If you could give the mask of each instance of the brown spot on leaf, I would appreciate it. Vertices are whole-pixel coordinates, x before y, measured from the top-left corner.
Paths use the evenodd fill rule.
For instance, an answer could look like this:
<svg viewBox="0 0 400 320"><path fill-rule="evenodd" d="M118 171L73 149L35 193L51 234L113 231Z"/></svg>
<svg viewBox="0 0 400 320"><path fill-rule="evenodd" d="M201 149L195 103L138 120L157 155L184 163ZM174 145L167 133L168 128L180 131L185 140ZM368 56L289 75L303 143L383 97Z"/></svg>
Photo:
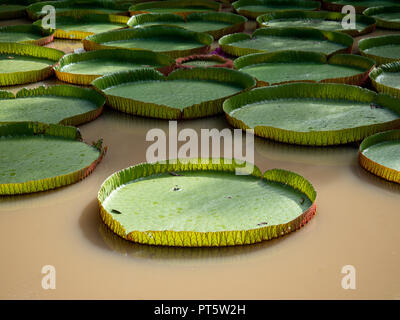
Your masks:
<svg viewBox="0 0 400 320"><path fill-rule="evenodd" d="M169 172L170 175L175 176L182 176L182 175L175 172Z"/></svg>

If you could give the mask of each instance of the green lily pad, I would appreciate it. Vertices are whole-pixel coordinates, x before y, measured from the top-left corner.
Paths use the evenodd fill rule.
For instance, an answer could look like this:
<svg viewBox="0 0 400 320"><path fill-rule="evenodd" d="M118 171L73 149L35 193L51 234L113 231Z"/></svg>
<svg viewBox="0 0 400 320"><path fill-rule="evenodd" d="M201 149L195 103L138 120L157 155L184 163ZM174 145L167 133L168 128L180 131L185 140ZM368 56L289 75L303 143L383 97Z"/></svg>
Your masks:
<svg viewBox="0 0 400 320"><path fill-rule="evenodd" d="M64 1L43 1L32 4L28 6L26 10L29 17L33 20L37 20L45 15L41 12L43 7L46 5L52 5L56 10L57 14L73 11L78 11L82 14L86 13L91 14L105 14L124 15L128 15L129 3L99 0L66 0Z"/></svg>
<svg viewBox="0 0 400 320"><path fill-rule="evenodd" d="M400 130L394 130L376 134L365 139L360 146L359 158L361 166L372 173L389 181L400 183Z"/></svg>
<svg viewBox="0 0 400 320"><path fill-rule="evenodd" d="M385 35L387 36L382 36L364 39L359 41L359 47L361 54L374 60L377 64L377 65L400 61L400 35Z"/></svg>
<svg viewBox="0 0 400 320"><path fill-rule="evenodd" d="M40 123L24 122L16 124L6 124L0 125L0 195L8 195L30 193L52 189L74 183L84 178L91 173L105 152L80 141L80 134L76 128L56 125L45 125Z"/></svg>
<svg viewBox="0 0 400 320"><path fill-rule="evenodd" d="M287 10L289 11L283 11L273 12L263 15L257 17L257 21L260 27L271 27L275 28L294 27L310 27L328 31L342 32L354 36L358 36L375 31L376 23L375 18L367 17L360 15L356 16L356 29L343 29L342 25L342 21L346 14L336 12L316 11Z"/></svg>
<svg viewBox="0 0 400 320"><path fill-rule="evenodd" d="M14 26L6 26L0 27L0 42L15 42L32 44L39 45L45 45L53 41L54 36L54 32L49 31L44 29L39 26L35 25L16 25Z"/></svg>
<svg viewBox="0 0 400 320"><path fill-rule="evenodd" d="M311 219L315 212L315 202L316 194L311 184L301 176L284 170L271 170L262 175L257 167L251 175L235 175L235 164L203 164L178 162L177 164L165 163L137 165L115 173L103 183L98 195L101 216L104 222L118 235L130 241L156 245L181 246L223 246L253 243L281 236L297 229Z"/></svg>
<svg viewBox="0 0 400 320"><path fill-rule="evenodd" d="M66 55L60 60L58 65L54 68L56 73L57 78L63 81L76 84L89 85L95 79L105 74L148 67L155 68L161 72L167 74L173 70L175 63L173 59L163 54L152 52L139 50L117 49L106 49Z"/></svg>
<svg viewBox="0 0 400 320"><path fill-rule="evenodd" d="M92 89L61 85L49 87L41 87L33 89L23 89L16 94L16 96L9 92L0 91L0 123L21 122L39 122L52 124L77 125L93 120L101 114L106 99L99 93Z"/></svg>
<svg viewBox="0 0 400 320"><path fill-rule="evenodd" d="M381 6L389 6L398 4L398 0L322 0L322 5L324 9L331 11L341 11L343 7L343 6L350 5L354 6L356 10L356 12L361 14L365 10L370 7Z"/></svg>
<svg viewBox="0 0 400 320"><path fill-rule="evenodd" d="M305 0L239 0L232 4L234 8L238 13L247 17L255 19L258 16L269 12L285 10L317 10L320 8L321 4L315 1Z"/></svg>
<svg viewBox="0 0 400 320"><path fill-rule="evenodd" d="M400 29L400 3L396 6L386 6L372 7L367 9L362 13L365 15L376 19L378 27L382 28L391 29Z"/></svg>
<svg viewBox="0 0 400 320"><path fill-rule="evenodd" d="M238 15L226 12L215 12L211 13L193 13L189 14L185 17L175 14L156 14L152 13L146 14L139 14L131 17L128 23L129 26L134 27L146 27L156 25L169 25L182 27L195 32L206 32L216 39L228 34L245 30L244 29L244 25L247 20L246 18Z"/></svg>
<svg viewBox="0 0 400 320"><path fill-rule="evenodd" d="M384 95L377 94L369 90L354 86L340 84L294 83L255 89L225 100L223 108L229 123L235 127L244 129L253 128L256 135L278 141L296 144L309 145L330 145L343 144L361 140L367 136L374 133L395 128L400 125L400 100Z"/></svg>
<svg viewBox="0 0 400 320"><path fill-rule="evenodd" d="M351 84L358 85L364 83L374 66L374 61L370 59L356 55L342 54L334 55L328 59L324 54L312 52L290 51L278 51L280 52L254 54L243 56L235 60L234 64L237 69L243 72L247 73L256 78L259 86L277 84L288 82L302 82L306 81L315 82L330 82Z"/></svg>
<svg viewBox="0 0 400 320"><path fill-rule="evenodd" d="M112 15L106 14L83 14L78 11L70 11L56 16L56 28L54 34L54 38L69 39L83 39L90 35L109 31L119 29L125 28L129 18L125 16ZM42 20L37 20L34 25L42 26Z"/></svg>
<svg viewBox="0 0 400 320"><path fill-rule="evenodd" d="M141 13L177 13L183 15L196 12L202 12L219 11L221 8L221 4L214 1L202 0L189 1L173 0L168 0L164 1L152 1L140 3L132 5L129 9L131 16Z"/></svg>
<svg viewBox="0 0 400 320"><path fill-rule="evenodd" d="M54 74L52 66L65 54L63 52L55 49L47 48L34 45L11 43L0 43L0 86L6 86L36 82L43 80Z"/></svg>
<svg viewBox="0 0 400 320"><path fill-rule="evenodd" d="M378 68L374 69L370 74L370 78L372 83L375 88L379 92L387 93L400 98L400 62L383 65Z"/></svg>
<svg viewBox="0 0 400 320"><path fill-rule="evenodd" d="M222 103L228 97L255 86L255 81L251 76L228 68L194 68L176 70L171 73L167 77L152 69L144 69L111 74L94 80L92 85L103 91L107 98L108 105L120 111L132 114L150 117L169 119L192 118L202 117L216 114L222 112Z"/></svg>
<svg viewBox="0 0 400 320"><path fill-rule="evenodd" d="M25 16L26 12L26 6L17 4L0 4L0 20L4 20L20 18Z"/></svg>
<svg viewBox="0 0 400 320"><path fill-rule="evenodd" d="M174 58L197 53L204 53L208 52L213 39L210 35L202 33L194 32L178 27L168 26L153 26L145 28L126 29L107 32L95 35L89 36L82 41L86 51L111 48L124 48L136 50L139 49L152 51L166 54Z"/></svg>
<svg viewBox="0 0 400 320"><path fill-rule="evenodd" d="M285 50L292 50L320 52L329 55L337 53L343 53L350 52L353 44L353 39L349 36L342 33L320 30L309 28L263 28L257 30L251 35L244 33L238 33L225 36L219 40L219 44L223 51L234 56L240 56L254 53L280 51Z"/></svg>

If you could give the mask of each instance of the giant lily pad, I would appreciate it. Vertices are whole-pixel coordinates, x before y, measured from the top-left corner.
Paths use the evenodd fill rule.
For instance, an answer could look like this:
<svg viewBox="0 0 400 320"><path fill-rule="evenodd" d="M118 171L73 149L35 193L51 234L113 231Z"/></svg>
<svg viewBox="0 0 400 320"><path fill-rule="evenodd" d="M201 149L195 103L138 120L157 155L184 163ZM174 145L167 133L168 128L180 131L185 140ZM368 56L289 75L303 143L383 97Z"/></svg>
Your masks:
<svg viewBox="0 0 400 320"><path fill-rule="evenodd" d="M394 98L387 95L382 95L360 87L341 84L294 83L255 89L238 95L225 101L223 107L228 121L232 126L244 129L253 128L256 135L281 142L304 145L316 145L321 146L343 144L361 140L366 137L377 132L393 129L400 126L400 100Z"/></svg>
<svg viewBox="0 0 400 320"><path fill-rule="evenodd" d="M356 29L343 29L342 25L342 21L346 14L336 12L316 11L287 10L289 11L281 11L268 13L260 16L256 19L260 27L273 27L277 28L288 27L310 27L330 31L334 31L346 33L352 36L358 36L375 31L376 26L376 22L374 18L368 17L361 15L356 16Z"/></svg>
<svg viewBox="0 0 400 320"><path fill-rule="evenodd" d="M54 35L55 38L68 39L83 39L90 35L109 31L117 29L125 28L128 20L127 16L112 15L106 14L83 14L79 11L72 11L56 16L56 27ZM33 24L41 26L43 20L38 20Z"/></svg>
<svg viewBox="0 0 400 320"><path fill-rule="evenodd" d="M235 175L236 165L227 163L221 159L219 164L182 161L175 163L140 164L115 173L103 183L98 194L98 199L102 220L113 232L130 241L153 245L203 247L201 246L224 246L250 244L282 236L303 226L316 214L316 193L312 185L304 178L294 173L282 170L270 170L262 174L256 167L251 175Z"/></svg>
<svg viewBox="0 0 400 320"><path fill-rule="evenodd" d="M251 76L231 69L223 68L195 68L175 70L166 77L153 69L144 69L111 74L94 80L92 84L99 89L103 91L107 98L107 103L113 108L126 113L150 117L167 119L196 118L212 115L222 112L222 103L228 97L255 86L255 81Z"/></svg>
<svg viewBox="0 0 400 320"><path fill-rule="evenodd" d="M373 7L366 9L363 13L364 15L375 18L377 22L377 26L381 28L392 29L400 29L400 5L395 6L385 6Z"/></svg>
<svg viewBox="0 0 400 320"><path fill-rule="evenodd" d="M73 127L27 122L7 124L0 125L0 195L11 195L38 192L65 186L82 180L90 174L103 157L105 149L93 147L81 142L79 130Z"/></svg>
<svg viewBox="0 0 400 320"><path fill-rule="evenodd" d="M102 112L105 99L101 94L92 89L63 85L59 85L48 87L40 87L33 89L23 89L14 96L11 92L0 91L0 123L23 122L39 122L52 124L73 125L79 125L90 121L98 117Z"/></svg>
<svg viewBox="0 0 400 320"><path fill-rule="evenodd" d="M350 53L353 45L353 39L348 35L337 32L326 31L309 28L263 28L257 30L251 35L244 33L238 33L224 36L219 40L219 44L223 51L234 56L240 56L254 53L280 51L283 50L295 50L320 52L329 55L337 53Z"/></svg>
<svg viewBox="0 0 400 320"><path fill-rule="evenodd" d="M52 66L63 56L63 52L55 49L47 48L34 45L11 43L0 43L0 86L5 86L37 82L45 79L54 74Z"/></svg>
<svg viewBox="0 0 400 320"><path fill-rule="evenodd" d="M370 59L356 55L344 54L338 54L327 59L326 55L314 52L288 51L278 51L280 52L254 54L243 56L235 60L234 64L237 69L241 71L249 74L257 79L258 86L263 86L273 84L279 84L289 82L302 82L306 81L313 82L322 82L341 83L358 85L363 84L368 77L369 72L374 68L374 61Z"/></svg>
<svg viewBox="0 0 400 320"><path fill-rule="evenodd" d="M361 166L370 172L389 181L400 183L400 130L393 130L388 132L378 133L365 139L360 146L359 159Z"/></svg>
<svg viewBox="0 0 400 320"><path fill-rule="evenodd" d="M322 0L322 5L324 9L331 11L341 11L344 6L349 5L353 6L356 10L356 12L361 14L365 10L370 7L381 6L387 6L399 4L397 0Z"/></svg>
<svg viewBox="0 0 400 320"><path fill-rule="evenodd" d="M58 65L54 68L57 78L66 82L83 85L89 85L95 79L103 75L110 73L147 67L151 68L155 68L162 73L167 74L173 70L176 62L168 56L158 53L140 50L116 49L105 49L101 50L70 54L65 56L60 60Z"/></svg>
<svg viewBox="0 0 400 320"><path fill-rule="evenodd" d="M379 92L387 93L400 98L400 62L383 65L378 68L374 69L370 74L370 78L373 85L377 90Z"/></svg>
<svg viewBox="0 0 400 320"><path fill-rule="evenodd" d="M227 34L243 31L245 23L247 20L245 17L226 12L214 12L212 13L193 13L189 14L185 17L175 14L155 14L151 13L132 16L128 22L128 25L132 27L146 27L156 25L170 25L183 27L189 30L197 32L206 32L217 39Z"/></svg>
<svg viewBox="0 0 400 320"><path fill-rule="evenodd" d="M132 16L137 14L146 13L172 13L179 14L184 16L191 13L198 12L206 12L219 11L221 8L221 4L214 1L204 0L185 1L177 0L167 0L165 1L153 1L135 4L129 8L130 13Z"/></svg>
<svg viewBox="0 0 400 320"><path fill-rule="evenodd" d="M393 62L400 61L400 35L388 35L384 36L363 39L359 41L359 47L361 54L374 60L379 65Z"/></svg>
<svg viewBox="0 0 400 320"><path fill-rule="evenodd" d="M320 8L321 4L318 2L310 0L240 0L233 3L233 6L238 13L247 17L254 19L260 15L270 12L274 11L289 10L317 10Z"/></svg>
<svg viewBox="0 0 400 320"><path fill-rule="evenodd" d="M32 4L26 8L29 17L33 20L36 20L44 16L42 9L45 5L49 5L53 6L56 10L57 14L63 13L71 10L78 11L83 14L85 13L90 14L94 13L107 14L124 15L128 15L128 9L130 4L122 2L105 0L67 0L63 1L43 1Z"/></svg>
<svg viewBox="0 0 400 320"><path fill-rule="evenodd" d="M179 27L169 26L153 26L145 28L126 29L107 32L95 35L89 36L83 40L84 50L94 50L112 48L124 48L136 50L139 49L152 51L166 54L174 58L185 56L192 54L208 52L213 39L211 35L190 31Z"/></svg>
<svg viewBox="0 0 400 320"><path fill-rule="evenodd" d="M35 25L17 25L13 26L8 26L0 27L0 42L15 42L32 44L42 46L47 44L53 41L54 36L54 32L44 29L39 26Z"/></svg>

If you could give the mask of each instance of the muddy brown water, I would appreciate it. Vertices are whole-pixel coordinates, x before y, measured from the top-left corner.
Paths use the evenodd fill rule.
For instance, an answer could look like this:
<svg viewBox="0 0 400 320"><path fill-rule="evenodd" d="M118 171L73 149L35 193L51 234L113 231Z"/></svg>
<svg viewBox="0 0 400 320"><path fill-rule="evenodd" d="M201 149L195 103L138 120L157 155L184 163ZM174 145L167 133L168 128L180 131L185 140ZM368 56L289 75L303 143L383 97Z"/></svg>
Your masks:
<svg viewBox="0 0 400 320"><path fill-rule="evenodd" d="M101 183L116 170L145 161L145 151L151 143L144 141L147 131L154 128L168 129L167 121L135 117L107 110L100 118L90 123L80 126L85 141L90 142L101 137L110 150L95 172L82 182L61 189L32 195L0 198L0 298L5 299L177 299L357 299L400 299L400 254L399 250L400 238L400 185L386 182L364 171L357 163L357 145L328 148L296 147L255 138L255 163L263 171L273 168L289 169L303 175L313 183L318 193L318 214L302 229L279 239L249 246L222 248L173 248L155 247L130 243L112 234L102 223L99 217L96 196ZM228 127L223 116L180 122L179 128L207 129ZM346 264L356 267L356 290L345 290L341 287L342 269ZM44 290L41 285L43 275L40 271L44 265L53 265L56 269L56 290ZM51 45L68 51L80 44L59 42ZM54 78L41 82L46 85L58 83ZM24 86L9 88L15 91Z"/></svg>

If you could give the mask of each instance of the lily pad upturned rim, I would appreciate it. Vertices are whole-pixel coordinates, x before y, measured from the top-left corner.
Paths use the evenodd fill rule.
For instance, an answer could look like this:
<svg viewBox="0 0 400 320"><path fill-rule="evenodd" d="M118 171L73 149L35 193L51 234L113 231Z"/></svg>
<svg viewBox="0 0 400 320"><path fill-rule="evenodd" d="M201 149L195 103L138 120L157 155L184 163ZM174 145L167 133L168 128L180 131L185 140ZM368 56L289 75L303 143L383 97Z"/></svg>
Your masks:
<svg viewBox="0 0 400 320"><path fill-rule="evenodd" d="M381 164L365 156L363 152L368 148L376 144L388 141L396 140L400 141L400 130L391 130L384 132L380 132L366 138L361 144L359 150L359 162L362 167L373 174L382 178L389 181L393 182L400 183L400 171L390 168Z"/></svg>
<svg viewBox="0 0 400 320"><path fill-rule="evenodd" d="M104 90L111 87L125 83L130 83L140 81L147 81L151 80L158 81L162 81L182 79L204 79L216 81L226 81L240 85L243 89L241 92L255 87L256 83L253 77L241 72L226 68L202 68L199 67L190 69L176 69L167 76L153 69L141 69L130 71L119 72L103 76L93 81L91 84L99 90ZM164 119L191 119L214 115L222 112L222 102L229 97L224 97L213 100L206 101L186 107L182 110L159 104L144 102L128 98L110 95L105 94L108 105L117 110L125 113L148 117Z"/></svg>
<svg viewBox="0 0 400 320"><path fill-rule="evenodd" d="M234 60L234 67L239 70L248 66L271 62L317 62L350 66L358 67L364 69L364 72L360 72L359 74L352 76L336 78L327 78L319 81L307 80L297 80L274 83L270 83L257 79L257 87L297 82L309 82L332 83L341 83L355 85L360 85L366 81L370 72L374 69L375 65L374 61L368 58L351 54L337 54L330 57L322 53L303 51L289 51L279 51L267 53L259 53L242 56Z"/></svg>
<svg viewBox="0 0 400 320"><path fill-rule="evenodd" d="M209 0L195 0L191 1L169 0L165 0L163 1L150 1L134 4L129 7L129 12L131 16L144 13L151 13L151 9L158 8L169 8L173 6L177 6L179 8L191 7L195 6L198 7L202 6L206 9L205 12L212 10L213 11L220 11L222 7L221 3ZM194 12L199 12L195 11L183 12L179 10L173 13L179 14L185 16Z"/></svg>
<svg viewBox="0 0 400 320"><path fill-rule="evenodd" d="M249 5L270 3L281 4L285 3L292 4L304 5L303 10L318 10L321 8L321 4L319 1L309 0L252 0L239 0L232 3L233 7L237 13L243 15L248 18L255 19L259 16L269 12L278 11L283 11L288 10L283 8L275 10L271 10L265 9L267 10L262 12L258 12L242 9L240 9L242 6Z"/></svg>
<svg viewBox="0 0 400 320"><path fill-rule="evenodd" d="M102 205L103 201L116 189L124 184L137 179L163 173L174 171L209 171L230 172L234 173L237 166L234 160L231 164L225 163L224 159L220 159L220 164L213 164L211 159L196 159L197 161L188 159L184 160L167 161L163 163L142 163L116 172L106 179L101 186L98 195L98 202L100 210L100 215L103 221L114 233L127 240L139 243L153 245L192 247L229 246L238 245L251 244L279 237L293 231L297 230L306 224L316 214L316 193L314 188L310 182L303 177L295 173L289 171L278 169L267 170L263 175L256 166L252 175L266 180L285 184L304 193L311 200L312 205L297 218L287 223L278 225L264 226L259 228L242 231L223 231L213 232L179 231L168 230L158 231L134 231L127 233L125 229L118 221L114 220L111 214Z"/></svg>
<svg viewBox="0 0 400 320"><path fill-rule="evenodd" d="M121 49L121 47L101 44L105 42L125 39L129 39L133 37L148 37L166 34L173 37L177 35L193 39L199 42L202 46L190 49L179 50L161 51L159 53L166 54L173 58L177 58L193 54L199 54L208 52L213 41L213 37L211 35L204 33L190 31L180 27L168 26L151 26L144 28L133 28L110 31L89 36L82 40L84 49L88 51L103 49L111 49L109 48ZM127 48L130 50L140 50L153 51L141 48Z"/></svg>
<svg viewBox="0 0 400 320"><path fill-rule="evenodd" d="M64 54L64 52L52 48L48 48L29 44L25 44L5 42L0 42L0 54L12 54L24 56L29 56L37 58L41 58L49 60L54 61L54 65ZM44 80L54 74L54 71L52 65L51 65L39 70L33 70L20 72L2 73L0 71L0 86L7 86L21 84L32 83Z"/></svg>
<svg viewBox="0 0 400 320"><path fill-rule="evenodd" d="M36 45L41 46L43 46L52 42L54 38L54 31L47 30L43 28L39 25L30 24L27 24L23 25L18 25L4 26L0 27L0 33L2 32L19 33L32 33L36 34L40 36L40 38L33 40L28 40L18 41L18 43L23 43ZM13 41L8 41L11 42L15 42Z"/></svg>
<svg viewBox="0 0 400 320"><path fill-rule="evenodd" d="M244 16L237 15L229 12L201 12L199 13L191 13L185 16L177 15L179 14L161 13L147 13L135 15L130 18L127 24L131 27L146 27L145 23L154 21L161 22L165 25L174 25L174 22L206 21L218 21L230 23L232 25L214 30L210 30L206 32L212 36L216 40L225 35L243 31L247 20Z"/></svg>
<svg viewBox="0 0 400 320"><path fill-rule="evenodd" d="M108 22L121 25L121 29L125 27L127 22L129 18L126 16L117 15L101 13L86 13L75 10L70 11L57 14L56 18L57 24L61 21L72 20L77 21L82 20L87 21L91 21ZM96 33L85 31L75 30L71 30L67 31L56 27L56 29L53 29L54 34L54 38L64 39L81 40L88 36ZM42 25L42 20L40 19L33 23L33 25L40 26Z"/></svg>
<svg viewBox="0 0 400 320"><path fill-rule="evenodd" d="M96 9L90 9L82 7L78 9L76 8L70 9L75 11L79 11L83 13L104 13L103 9L114 9L119 11L114 14L123 15L128 15L129 3L120 3L111 1L95 0L64 0L62 1L43 1L34 3L28 6L26 9L28 16L31 20L37 20L44 16L41 12L43 6L47 5L51 5L56 8L65 8L67 9L75 5L92 4L98 8Z"/></svg>
<svg viewBox="0 0 400 320"><path fill-rule="evenodd" d="M287 10L283 11L276 11L265 14L258 16L256 20L259 27L266 28L270 26L264 24L264 23L274 19L297 18L309 18L339 21L341 21L346 15L340 12L318 11ZM367 26L363 30L359 31L356 29L345 29L341 28L334 31L345 33L350 35L354 37L363 35L375 31L376 27L376 19L361 14L356 16L357 22L365 23Z"/></svg>
<svg viewBox="0 0 400 320"><path fill-rule="evenodd" d="M302 28L261 28L254 31L252 35L245 33L237 33L224 36L218 42L222 50L227 53L234 56L241 56L256 53L264 53L270 51L248 48L236 47L230 44L238 41L251 39L256 36L275 36L292 37L311 38L330 41L344 45L346 48L338 50L329 54L328 56L340 53L351 53L354 43L354 39L350 36L344 33L328 31L304 27ZM312 52L318 52L317 50Z"/></svg>
<svg viewBox="0 0 400 320"><path fill-rule="evenodd" d="M56 85L47 87L43 86L31 89L24 88L20 90L14 95L13 93L6 91L0 91L0 100L7 99L13 99L43 96L54 96L78 98L84 99L90 101L96 105L96 109L80 114L75 115L62 120L57 124L68 126L77 126L92 121L101 115L105 104L105 97L97 91L92 89L68 85ZM21 121L11 121L4 122L0 120L0 124L15 123L20 123ZM29 122L27 121L22 121L23 122Z"/></svg>
<svg viewBox="0 0 400 320"><path fill-rule="evenodd" d="M50 190L72 184L84 179L93 172L93 171L100 162L107 151L107 147L103 147L99 152L99 157L89 165L77 171L68 174L42 179L18 183L0 184L0 195L11 195L24 194ZM70 140L83 141L79 130L75 127L50 124L46 124L38 122L19 122L21 123L0 124L0 137L4 136L6 137L23 135L28 136L43 135L57 137Z"/></svg>
<svg viewBox="0 0 400 320"><path fill-rule="evenodd" d="M392 63L386 64L374 69L370 74L369 76L371 80L371 82L374 88L379 92L385 93L400 98L400 89L398 88L388 86L377 81L376 81L378 76L382 74L384 72L395 72L400 74L400 61Z"/></svg>
<svg viewBox="0 0 400 320"><path fill-rule="evenodd" d="M400 34L395 34L393 35L388 35L366 38L360 40L358 44L361 55L365 56L375 61L377 65L385 64L393 62L400 61L400 57L398 58L391 58L379 56L372 54L366 53L365 50L374 47L378 47L383 45L398 44L400 45Z"/></svg>
<svg viewBox="0 0 400 320"><path fill-rule="evenodd" d="M279 99L280 98L313 98L324 99L329 92L329 99L343 99L357 101L361 101L377 104L391 110L399 115L398 119L388 122L351 128L336 130L302 132L294 131L268 126L256 126L254 129L254 134L261 137L281 142L292 144L316 146L324 146L346 144L363 140L366 137L378 132L395 129L400 126L400 104L399 100L391 96L384 94L378 94L370 90L351 85L331 83L315 83L299 82L258 88L245 92L230 98L224 102L223 107L228 123L234 127L244 130L250 128L244 122L230 115L231 111L241 108L242 106L262 101Z"/></svg>
<svg viewBox="0 0 400 320"><path fill-rule="evenodd" d="M398 12L400 16L400 2L399 5L393 6L379 6L367 8L367 9L363 11L363 15L374 18L376 20L377 24L378 27L388 29L400 29L400 21L392 21L383 19L378 17L373 16L377 14L389 12L389 13Z"/></svg>
<svg viewBox="0 0 400 320"><path fill-rule="evenodd" d="M223 57L219 55L213 54L208 54L204 55L193 55L176 59L176 62L177 68L194 68L197 66L191 66L190 64L186 64L186 63L190 63L192 61L200 61L198 60L207 61L215 61L215 65L209 66L212 67L233 68L233 61L229 59Z"/></svg>
<svg viewBox="0 0 400 320"><path fill-rule="evenodd" d="M19 5L21 7L19 8L12 9L0 11L0 20L5 20L21 18L25 16L26 14L26 6L22 5ZM19 4L15 4L17 5Z"/></svg>
<svg viewBox="0 0 400 320"><path fill-rule="evenodd" d="M340 11L340 13L342 9L346 4L337 3L337 0L322 0L322 8L329 11ZM355 6L353 5L355 9L357 14L362 14L364 10L365 10L369 8L367 6L357 5Z"/></svg>
<svg viewBox="0 0 400 320"><path fill-rule="evenodd" d="M73 84L84 85L90 85L93 80L102 76L101 74L95 75L91 74L69 73L71 72L62 71L62 68L67 65L89 60L94 59L102 59L107 58L122 59L124 61L134 60L141 57L147 61L152 60L162 66L160 67L154 68L164 74L168 74L175 69L175 61L167 55L155 52L142 50L116 49L102 49L100 50L83 52L81 53L74 53L68 54L61 58L54 68L56 76L59 80Z"/></svg>

